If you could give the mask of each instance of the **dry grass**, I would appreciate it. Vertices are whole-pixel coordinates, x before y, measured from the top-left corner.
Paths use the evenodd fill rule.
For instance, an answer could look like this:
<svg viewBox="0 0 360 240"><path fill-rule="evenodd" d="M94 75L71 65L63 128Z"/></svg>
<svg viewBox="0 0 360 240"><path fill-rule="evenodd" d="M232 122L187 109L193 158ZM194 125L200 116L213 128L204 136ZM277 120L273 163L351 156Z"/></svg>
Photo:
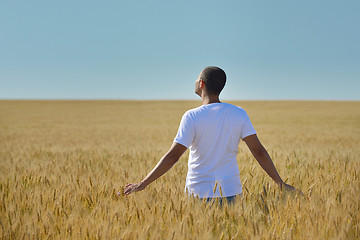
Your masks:
<svg viewBox="0 0 360 240"><path fill-rule="evenodd" d="M182 115L187 109L198 106L200 102L171 101L166 102L146 101L0 101L0 235L2 239L88 239L299 239L360 239L360 147L360 102L235 102L247 110L260 138L272 157L280 174L287 182L301 189L307 195L307 199L281 193L255 161L242 142L239 147L238 162L244 189L244 198L231 206L218 207L204 204L198 200L186 198L184 187L187 168L187 152L167 174L143 191L126 197L116 197L116 192L129 182L139 181L151 170L158 160L170 147Z"/></svg>

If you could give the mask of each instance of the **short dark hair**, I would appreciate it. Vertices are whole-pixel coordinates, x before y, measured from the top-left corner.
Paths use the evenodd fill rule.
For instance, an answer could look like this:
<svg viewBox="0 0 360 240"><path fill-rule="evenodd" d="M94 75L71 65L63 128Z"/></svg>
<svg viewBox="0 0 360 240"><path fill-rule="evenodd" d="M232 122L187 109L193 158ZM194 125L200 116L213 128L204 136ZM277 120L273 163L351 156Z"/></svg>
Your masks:
<svg viewBox="0 0 360 240"><path fill-rule="evenodd" d="M224 71L221 68L213 66L207 66L201 73L200 78L204 81L207 91L211 94L219 95L223 88L224 88L226 81L226 75Z"/></svg>

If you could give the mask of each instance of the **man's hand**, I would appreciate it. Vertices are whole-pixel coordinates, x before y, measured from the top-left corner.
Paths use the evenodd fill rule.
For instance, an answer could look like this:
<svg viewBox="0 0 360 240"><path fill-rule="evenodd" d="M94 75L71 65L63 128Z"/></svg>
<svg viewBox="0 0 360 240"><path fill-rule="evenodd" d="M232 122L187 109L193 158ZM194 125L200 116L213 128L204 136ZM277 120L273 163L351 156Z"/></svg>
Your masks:
<svg viewBox="0 0 360 240"><path fill-rule="evenodd" d="M296 188L288 184L284 183L283 184L281 187L283 190L293 192L291 191L296 191Z"/></svg>
<svg viewBox="0 0 360 240"><path fill-rule="evenodd" d="M140 191L144 189L145 189L145 184L144 186L143 182L139 182L139 183L132 184L128 184L124 187L123 192L125 195L129 195L130 193ZM119 192L118 191L118 196L119 196L123 193Z"/></svg>
<svg viewBox="0 0 360 240"><path fill-rule="evenodd" d="M158 178L168 171L179 159L184 152L188 149L184 146L178 143L174 142L171 147L169 151L162 157L158 163L154 168L141 182L134 184L127 184L124 188L123 194L128 195L133 192L141 191L141 190L145 189L145 187ZM119 192L118 195L119 196L123 193Z"/></svg>
<svg viewBox="0 0 360 240"><path fill-rule="evenodd" d="M290 185L283 182L280 186L281 189L287 191L287 192L291 192L296 193L302 196L305 196L305 194L301 192L301 191Z"/></svg>

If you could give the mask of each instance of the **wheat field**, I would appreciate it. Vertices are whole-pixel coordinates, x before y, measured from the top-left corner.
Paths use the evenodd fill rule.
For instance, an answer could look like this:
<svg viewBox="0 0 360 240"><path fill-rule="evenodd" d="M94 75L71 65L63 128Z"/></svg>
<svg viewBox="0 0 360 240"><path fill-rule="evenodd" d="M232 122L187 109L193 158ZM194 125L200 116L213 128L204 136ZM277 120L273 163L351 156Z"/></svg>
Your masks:
<svg viewBox="0 0 360 240"><path fill-rule="evenodd" d="M248 112L260 139L272 158L281 177L304 192L307 197L281 192L253 158L243 142L239 145L238 163L244 190L242 199L237 199L234 205L207 204L198 199L187 197L184 191L187 168L188 150L171 170L144 190L127 196L116 196L125 184L140 181L154 166L171 145L183 113L187 110L200 105L200 101L3 101L0 105L0 235L2 239L360 239L360 102L258 101L230 102L244 108Z"/></svg>

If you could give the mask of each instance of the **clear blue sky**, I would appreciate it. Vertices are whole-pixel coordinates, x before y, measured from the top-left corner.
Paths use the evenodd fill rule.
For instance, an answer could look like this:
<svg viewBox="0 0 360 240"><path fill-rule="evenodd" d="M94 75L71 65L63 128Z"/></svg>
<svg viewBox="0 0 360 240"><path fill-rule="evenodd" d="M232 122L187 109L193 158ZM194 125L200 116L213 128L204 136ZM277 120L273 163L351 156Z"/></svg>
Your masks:
<svg viewBox="0 0 360 240"><path fill-rule="evenodd" d="M360 100L360 0L337 1L297 0L252 1L231 0L185 0L103 1L75 0L49 1L19 1L1 1L0 6L0 99L198 99L193 90L196 77L205 66L213 65L222 67L227 73L228 81L222 94L222 99L240 100L269 99Z"/></svg>

